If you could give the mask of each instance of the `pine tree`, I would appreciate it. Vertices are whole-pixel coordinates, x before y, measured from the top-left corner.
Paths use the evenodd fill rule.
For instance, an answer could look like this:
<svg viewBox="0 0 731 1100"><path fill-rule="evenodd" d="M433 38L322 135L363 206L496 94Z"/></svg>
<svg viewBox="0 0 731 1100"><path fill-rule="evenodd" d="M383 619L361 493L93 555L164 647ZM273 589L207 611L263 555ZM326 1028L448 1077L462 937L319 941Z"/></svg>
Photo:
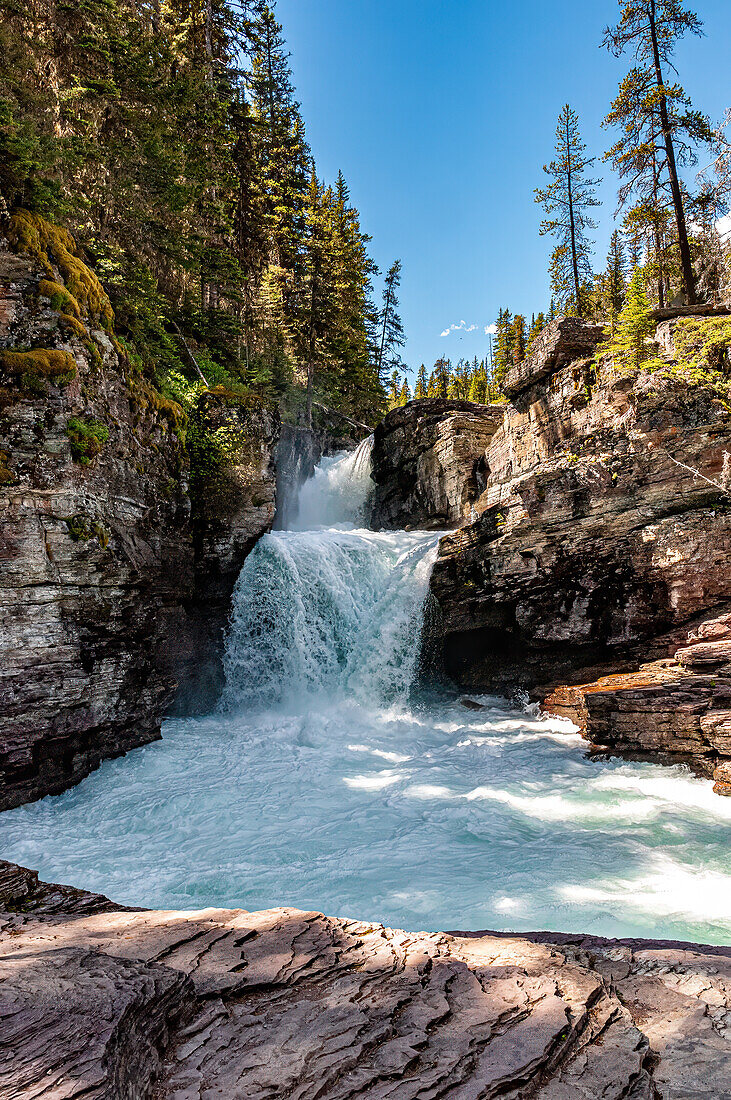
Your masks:
<svg viewBox="0 0 731 1100"><path fill-rule="evenodd" d="M539 312L538 314L533 316L532 323L528 334L526 352L529 355L535 342L545 327L547 322L543 312Z"/></svg>
<svg viewBox="0 0 731 1100"><path fill-rule="evenodd" d="M605 295L610 317L612 321L620 312L623 307L626 293L626 271L627 267L623 240L620 232L615 229L611 236L605 275Z"/></svg>
<svg viewBox="0 0 731 1100"><path fill-rule="evenodd" d="M611 357L615 366L621 369L639 369L654 355L648 343L655 330L655 324L647 297L645 286L645 275L641 268L635 268L628 287L625 304L617 322L616 329L609 343L601 351Z"/></svg>
<svg viewBox="0 0 731 1100"><path fill-rule="evenodd" d="M383 305L380 316L380 335L376 358L376 371L381 378L388 369L401 364L399 349L404 346L405 340L402 323L398 311L399 306L398 291L400 286L402 266L400 260L396 260L387 273L383 291Z"/></svg>
<svg viewBox="0 0 731 1100"><path fill-rule="evenodd" d="M563 307L574 310L580 318L585 313L581 290L583 281L591 280L591 244L585 233L597 226L587 211L600 205L594 194L600 181L586 178L586 172L596 160L585 156L586 147L580 136L577 114L566 104L560 113L557 126L555 157L544 169L550 180L546 187L535 191L535 200L543 206L546 216L541 225L541 235L552 234L558 242L552 256L550 272L552 287Z"/></svg>
<svg viewBox="0 0 731 1100"><path fill-rule="evenodd" d="M712 135L708 121L701 113L693 109L689 98L679 83L667 83L667 71L674 68L672 59L676 43L688 33L698 35L702 34L702 23L696 14L681 6L680 0L619 0L621 14L618 24L605 30L603 44L618 58L627 50L636 62L621 82L618 94L606 119L606 125L620 127L620 136L606 156L624 182L619 192L620 205L624 207L633 196L657 211L668 201L673 210L683 283L688 303L696 303L696 291L683 194L678 168L696 163L696 146L701 143L711 143Z"/></svg>
<svg viewBox="0 0 731 1100"><path fill-rule="evenodd" d="M388 383L387 389L388 409L390 410L399 406L400 401L401 383L401 378L398 370L394 369L391 373Z"/></svg>
<svg viewBox="0 0 731 1100"><path fill-rule="evenodd" d="M497 321L496 347L494 357L494 368L492 382L497 385L501 385L508 371L513 364L513 344L514 334L512 313L507 309L499 309Z"/></svg>
<svg viewBox="0 0 731 1100"><path fill-rule="evenodd" d="M451 372L451 362L443 358L439 358L435 363L434 367L430 376L428 384L428 397L447 399L449 395L449 387Z"/></svg>
<svg viewBox="0 0 731 1100"><path fill-rule="evenodd" d="M428 380L425 366L422 362L418 372L414 396L415 400L421 400L427 397Z"/></svg>
<svg viewBox="0 0 731 1100"><path fill-rule="evenodd" d="M526 329L525 316L518 314L513 320L512 347L513 361L518 364L524 361L526 349Z"/></svg>

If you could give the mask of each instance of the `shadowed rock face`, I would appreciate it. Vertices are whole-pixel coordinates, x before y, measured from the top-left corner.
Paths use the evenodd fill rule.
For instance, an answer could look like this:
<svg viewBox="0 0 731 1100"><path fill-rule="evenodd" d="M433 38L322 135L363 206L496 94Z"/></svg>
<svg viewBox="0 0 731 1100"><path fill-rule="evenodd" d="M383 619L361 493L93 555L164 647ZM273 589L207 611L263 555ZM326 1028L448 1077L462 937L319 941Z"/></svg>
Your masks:
<svg viewBox="0 0 731 1100"><path fill-rule="evenodd" d="M372 507L371 524L374 529L446 528L460 524L469 518L472 506L486 485L485 451L503 420L504 406L481 406L469 402L426 399L392 410L375 429L372 459L372 477L375 483Z"/></svg>
<svg viewBox="0 0 731 1100"><path fill-rule="evenodd" d="M227 422L246 439L219 484L205 487L206 508L191 516L188 461L179 434L179 409L160 397L119 353L107 333L58 312L40 292L41 271L33 261L4 251L0 240L0 351L40 347L61 355L71 377L48 380L9 370L7 358L0 365L0 810L67 788L108 758L158 738L161 719L175 696L177 682L216 663L231 590L244 558L256 538L271 526L274 514L274 472L271 455L279 426L270 413L232 409L223 398L211 394L203 416L215 427ZM103 429L101 446L73 454L69 422ZM230 520L221 519L222 497Z"/></svg>
<svg viewBox="0 0 731 1100"><path fill-rule="evenodd" d="M33 873L0 863L2 1004L4 1060L0 1061L0 1092L3 1096L60 1100L79 1098L270 1100L361 1097L404 1100L433 1096L558 1100L678 1097L713 1100L728 1096L727 1062L731 1015L731 959L723 949L599 940L543 934L535 936L412 934L285 908L256 913L208 909L194 914L118 911L105 899L39 884Z"/></svg>

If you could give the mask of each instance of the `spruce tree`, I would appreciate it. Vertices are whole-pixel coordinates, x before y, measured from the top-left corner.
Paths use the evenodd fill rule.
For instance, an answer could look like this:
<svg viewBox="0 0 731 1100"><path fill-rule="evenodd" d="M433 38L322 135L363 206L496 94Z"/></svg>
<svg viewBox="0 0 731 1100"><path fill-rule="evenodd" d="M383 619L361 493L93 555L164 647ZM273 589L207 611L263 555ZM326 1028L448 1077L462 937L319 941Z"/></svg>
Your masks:
<svg viewBox="0 0 731 1100"><path fill-rule="evenodd" d="M383 305L380 316L380 330L379 343L376 356L376 371L381 378L387 370L401 364L399 349L405 345L403 326L398 311L399 306L398 291L400 286L402 266L400 260L396 260L386 275L383 292Z"/></svg>
<svg viewBox="0 0 731 1100"><path fill-rule="evenodd" d="M605 295L610 317L614 319L620 312L623 307L626 293L626 272L627 266L624 245L621 233L615 229L611 236L605 275Z"/></svg>
<svg viewBox="0 0 731 1100"><path fill-rule="evenodd" d="M606 125L619 128L621 134L606 156L623 181L619 194L620 206L624 206L634 197L658 211L667 203L673 208L683 284L688 303L696 303L696 289L679 168L696 163L696 149L699 144L712 142L712 135L708 121L692 104L680 83L667 81L669 71L675 71L672 59L677 42L687 34L701 35L702 24L698 16L676 0L619 0L621 14L617 26L605 28L603 44L617 57L628 51L635 63L621 82L618 94L606 119Z"/></svg>
<svg viewBox="0 0 731 1100"><path fill-rule="evenodd" d="M593 277L590 263L591 243L587 237L587 230L597 228L588 211L600 205L595 195L596 188L601 180L586 178L586 172L596 160L585 156L586 147L581 138L577 115L567 103L560 113L556 131L555 158L543 168L550 181L546 187L535 191L535 200L543 206L546 216L541 225L541 235L551 234L558 241L552 257L550 270L552 289L564 308L574 311L580 317L584 315L584 303L582 297L582 284Z"/></svg>
<svg viewBox="0 0 731 1100"><path fill-rule="evenodd" d="M417 380L414 395L415 400L421 400L427 397L428 380L425 366L422 362L417 375Z"/></svg>
<svg viewBox="0 0 731 1100"><path fill-rule="evenodd" d="M615 366L625 370L638 369L654 356L648 342L655 332L655 324L647 297L644 273L641 268L635 268L628 287L624 307L618 319L615 331L609 343L599 350L611 357Z"/></svg>

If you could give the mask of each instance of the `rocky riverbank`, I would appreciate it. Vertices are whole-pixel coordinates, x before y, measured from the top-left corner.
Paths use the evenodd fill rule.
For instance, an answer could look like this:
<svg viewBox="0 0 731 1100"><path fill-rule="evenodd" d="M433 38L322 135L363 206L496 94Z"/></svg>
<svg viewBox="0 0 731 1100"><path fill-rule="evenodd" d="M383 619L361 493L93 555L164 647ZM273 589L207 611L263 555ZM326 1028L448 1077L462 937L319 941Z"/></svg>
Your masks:
<svg viewBox="0 0 731 1100"><path fill-rule="evenodd" d="M281 908L257 913L212 909L186 913L135 911L117 907L101 896L39 883L34 872L0 862L0 905L3 1042L0 1091L7 1098L176 1100L281 1098L420 1097L425 1094L558 1100L677 1097L716 1100L728 1096L728 1047L731 1030L731 949L541 935L406 933L374 925Z"/></svg>

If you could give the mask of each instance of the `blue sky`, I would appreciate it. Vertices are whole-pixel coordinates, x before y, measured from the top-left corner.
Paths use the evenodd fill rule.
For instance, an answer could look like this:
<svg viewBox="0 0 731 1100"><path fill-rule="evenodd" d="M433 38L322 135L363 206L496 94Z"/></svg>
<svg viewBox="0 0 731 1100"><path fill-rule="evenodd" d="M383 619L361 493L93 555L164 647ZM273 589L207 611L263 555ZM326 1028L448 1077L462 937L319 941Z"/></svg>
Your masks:
<svg viewBox="0 0 731 1100"><path fill-rule="evenodd" d="M414 369L444 354L454 359L486 354L485 326L493 322L500 305L528 315L547 307L549 238L539 238L540 211L533 201L533 189L543 181L542 165L551 158L557 114L566 101L578 112L588 150L601 156L611 137L600 125L626 65L599 48L603 27L617 17L617 0L277 0L276 9L292 53L291 63L312 149L321 175L331 181L342 168L366 231L373 236L372 254L383 270L398 256L404 267L401 302L406 335L405 362ZM716 121L731 102L731 26L729 0L698 0L693 6L704 20L706 37L683 41L676 55L680 77L696 106ZM597 166L604 179L596 252L604 258L616 203L616 185L608 165ZM461 322L476 329L440 334Z"/></svg>

